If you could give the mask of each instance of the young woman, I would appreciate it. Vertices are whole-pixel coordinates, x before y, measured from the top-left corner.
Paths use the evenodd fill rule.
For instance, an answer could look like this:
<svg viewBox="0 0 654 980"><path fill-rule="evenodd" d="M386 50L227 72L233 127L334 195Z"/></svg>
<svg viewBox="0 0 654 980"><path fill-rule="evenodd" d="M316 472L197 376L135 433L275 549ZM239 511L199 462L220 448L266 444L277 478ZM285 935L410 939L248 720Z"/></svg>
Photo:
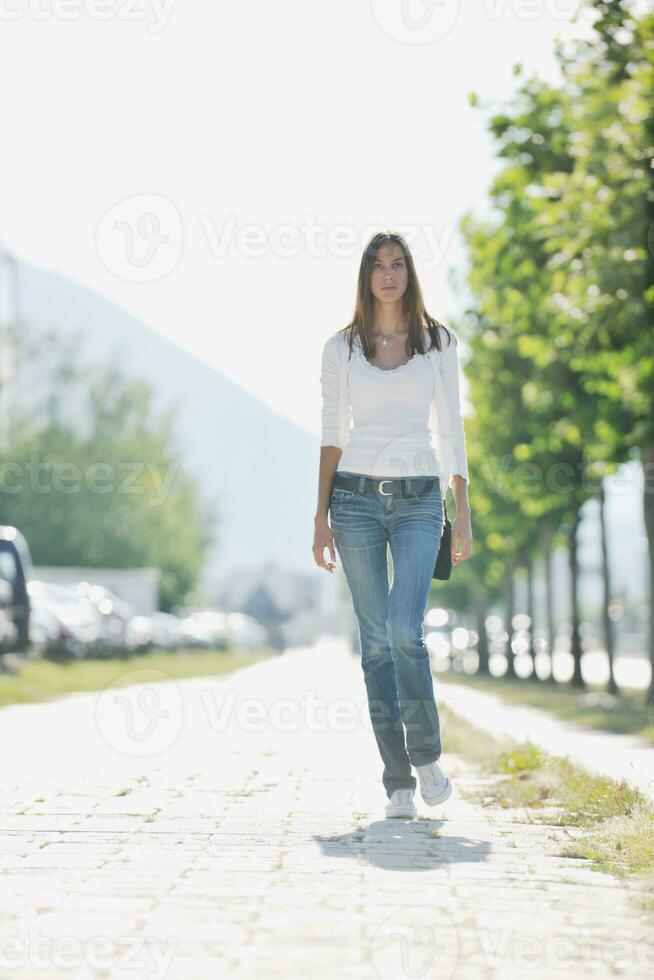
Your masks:
<svg viewBox="0 0 654 980"><path fill-rule="evenodd" d="M452 529L452 561L454 566L470 556L472 540L465 437L460 408L457 343L451 331L427 314L409 247L401 234L379 234L369 239L360 264L356 305L352 322L329 338L323 349L321 369L322 429L318 500L313 547L316 564L332 573L336 562L335 547L340 556L358 622L363 671L372 726L384 766L382 780L388 799L386 817L414 817L417 813L413 798L417 783L410 766L417 769L423 801L435 806L451 796L452 784L438 763L442 748L428 652L424 641L423 622L443 527L443 494L451 485L457 505ZM392 559L392 586L389 592L387 544ZM326 547L332 561L324 561Z"/></svg>

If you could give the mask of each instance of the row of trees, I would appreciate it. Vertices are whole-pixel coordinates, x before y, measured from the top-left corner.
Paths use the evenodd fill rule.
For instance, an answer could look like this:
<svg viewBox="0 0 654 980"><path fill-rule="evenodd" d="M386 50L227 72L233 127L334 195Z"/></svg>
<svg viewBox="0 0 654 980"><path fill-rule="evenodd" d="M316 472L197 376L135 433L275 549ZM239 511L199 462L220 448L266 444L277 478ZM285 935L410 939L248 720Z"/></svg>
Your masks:
<svg viewBox="0 0 654 980"><path fill-rule="evenodd" d="M113 364L94 365L80 360L80 340L67 341L55 331L44 332L22 323L12 336L11 402L7 398L0 455L0 523L17 526L25 536L35 564L124 568L148 566L160 569L160 607L166 611L183 601L196 582L210 538L207 528L215 521L215 509L199 499L193 482L184 472L175 442L172 408L163 414L155 412L153 391L145 382L129 379Z"/></svg>
<svg viewBox="0 0 654 980"><path fill-rule="evenodd" d="M503 164L491 187L492 213L487 220L465 215L462 230L470 259L467 286L471 296L467 315L457 326L470 340L471 356L466 369L476 414L466 423L471 471L470 497L474 516L474 560L461 566L449 587L453 599L478 610L481 670L488 670L483 620L490 605L504 598L511 633L514 573L567 542L570 564L570 602L575 686L583 686L579 621L577 535L583 503L594 495L600 501L604 571L604 635L611 668L610 689L614 693L612 624L609 615L611 592L604 517L604 480L628 459L640 458L644 477L643 507L649 548L651 684L647 702L654 703L654 491L654 14L633 17L625 0L588 3L583 12L595 17L593 37L556 50L563 81L557 87L525 75L518 65L519 88L509 107L492 117L489 124ZM545 561L550 647L553 640L551 572ZM515 676L512 655L508 656L509 675Z"/></svg>

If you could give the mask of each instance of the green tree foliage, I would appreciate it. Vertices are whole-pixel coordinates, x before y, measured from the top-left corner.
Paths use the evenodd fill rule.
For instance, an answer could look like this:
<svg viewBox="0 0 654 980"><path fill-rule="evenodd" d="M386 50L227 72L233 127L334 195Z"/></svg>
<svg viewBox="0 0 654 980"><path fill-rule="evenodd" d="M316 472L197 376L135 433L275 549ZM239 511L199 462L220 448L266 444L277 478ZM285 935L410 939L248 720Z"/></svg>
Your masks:
<svg viewBox="0 0 654 980"><path fill-rule="evenodd" d="M51 333L46 343L36 350L25 330L16 350L17 379L33 378L35 389L14 411L9 439L0 458L0 522L18 526L28 541L35 564L124 568L150 566L161 572L161 607L166 610L182 600L196 582L210 538L205 529L216 514L200 503L193 483L183 470L174 442L172 409L158 417L153 409L153 393L145 382L126 379L116 367L82 365L62 339ZM28 367L23 360L28 353L31 359Z"/></svg>
<svg viewBox="0 0 654 980"><path fill-rule="evenodd" d="M593 13L594 37L556 48L564 80L558 88L534 78L523 79L509 106L489 120L503 165L491 185L492 215L482 222L467 214L461 225L471 261L467 284L471 293L471 359L467 368L476 415L467 428L471 440L484 445L478 510L474 515L475 538L504 552L506 572L543 546L543 531L567 532L573 561L573 648L576 682L581 684L579 636L576 630L575 535L582 502L599 492L599 480L637 453L646 474L644 503L654 581L654 496L650 482L654 466L654 339L654 13L635 18L624 1L586 3L583 13ZM654 666L654 631L650 630L650 654ZM484 493L493 506L483 508Z"/></svg>

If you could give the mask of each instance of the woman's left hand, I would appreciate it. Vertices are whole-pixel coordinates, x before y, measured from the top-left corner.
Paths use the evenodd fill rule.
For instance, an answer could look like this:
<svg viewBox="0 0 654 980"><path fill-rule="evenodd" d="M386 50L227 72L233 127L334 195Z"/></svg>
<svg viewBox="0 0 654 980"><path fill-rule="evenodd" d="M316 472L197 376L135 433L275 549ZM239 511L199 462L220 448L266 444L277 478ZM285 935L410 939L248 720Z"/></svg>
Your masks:
<svg viewBox="0 0 654 980"><path fill-rule="evenodd" d="M472 545L471 515L469 509L458 511L452 525L451 556L452 564L457 565L469 557L471 553ZM459 541L461 545L460 551L457 551L457 545Z"/></svg>

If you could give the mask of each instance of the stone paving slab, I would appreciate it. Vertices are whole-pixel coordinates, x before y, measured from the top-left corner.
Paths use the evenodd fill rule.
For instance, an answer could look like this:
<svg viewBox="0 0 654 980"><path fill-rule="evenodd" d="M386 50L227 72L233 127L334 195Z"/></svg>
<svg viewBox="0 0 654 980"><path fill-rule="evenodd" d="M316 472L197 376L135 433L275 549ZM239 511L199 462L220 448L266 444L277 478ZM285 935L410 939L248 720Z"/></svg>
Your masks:
<svg viewBox="0 0 654 980"><path fill-rule="evenodd" d="M388 980L493 978L646 977L654 972L654 918L638 910L636 886L590 870L588 861L558 856L573 836L563 828L530 823L528 812L471 804L458 790L492 784L492 779L445 750L442 762L455 783L455 793L442 807L425 807L417 793L418 821L385 820L381 765L368 718L360 662L338 643L326 642L309 650L296 650L221 678L198 678L125 688L65 698L57 703L0 710L0 738L17 749L3 759L0 794L0 978L37 978L249 978Z"/></svg>

